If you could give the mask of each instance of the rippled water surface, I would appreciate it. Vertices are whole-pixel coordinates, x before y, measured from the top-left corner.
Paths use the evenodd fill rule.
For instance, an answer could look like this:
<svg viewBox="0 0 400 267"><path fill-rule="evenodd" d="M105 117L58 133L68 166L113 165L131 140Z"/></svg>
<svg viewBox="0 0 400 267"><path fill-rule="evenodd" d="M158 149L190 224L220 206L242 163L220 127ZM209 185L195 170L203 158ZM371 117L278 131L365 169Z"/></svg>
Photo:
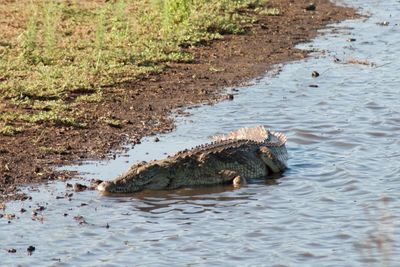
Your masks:
<svg viewBox="0 0 400 267"><path fill-rule="evenodd" d="M379 1L349 0L350 4L372 13L369 19L344 22L328 30L314 42L302 46L316 51L311 58L283 66L277 76L267 76L240 90L234 101L192 109L193 116L178 118L178 129L170 134L159 136L161 142L154 142L152 138L112 161L72 167L90 173L86 176L110 179L137 161L164 157L178 150L205 142L209 136L246 126L261 124L286 133L289 139L290 169L278 180L260 181L235 190L230 186L155 192L122 198L101 197L93 190L75 194L70 198L64 196L66 189L65 183L50 184L31 191L32 201L9 203L5 213L15 213L18 218L12 220L0 219L0 265L45 266L301 266L398 266L400 237L399 226L400 201L397 196L400 191L400 98L400 3L396 0ZM33 220L31 211L39 206L44 207ZM37 249L28 257L26 250L30 244ZM314 69L321 74L317 79L310 76ZM9 248L15 248L17 253L7 253ZM378 23L389 22L385 27ZM20 213L22 207L28 212Z"/></svg>

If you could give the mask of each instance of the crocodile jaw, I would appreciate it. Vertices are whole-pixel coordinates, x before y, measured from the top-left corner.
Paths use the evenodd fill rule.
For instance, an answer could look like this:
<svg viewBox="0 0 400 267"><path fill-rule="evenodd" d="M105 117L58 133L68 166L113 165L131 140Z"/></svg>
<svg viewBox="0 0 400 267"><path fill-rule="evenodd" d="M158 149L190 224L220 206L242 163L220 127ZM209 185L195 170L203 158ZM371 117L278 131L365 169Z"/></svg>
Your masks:
<svg viewBox="0 0 400 267"><path fill-rule="evenodd" d="M116 195L116 196L120 195L131 194L140 190L133 190L130 185L129 183L123 183L112 181L104 181L97 186L97 190L103 195L107 195L111 196Z"/></svg>
<svg viewBox="0 0 400 267"><path fill-rule="evenodd" d="M115 181L104 181L97 186L97 189L102 195L107 196L116 196L128 194L134 192L127 191L127 187L125 186L119 186L119 184L114 182Z"/></svg>
<svg viewBox="0 0 400 267"><path fill-rule="evenodd" d="M108 185L112 183L108 181L104 181L98 185L97 188L98 191L104 194L105 193L107 192L107 188L110 186Z"/></svg>

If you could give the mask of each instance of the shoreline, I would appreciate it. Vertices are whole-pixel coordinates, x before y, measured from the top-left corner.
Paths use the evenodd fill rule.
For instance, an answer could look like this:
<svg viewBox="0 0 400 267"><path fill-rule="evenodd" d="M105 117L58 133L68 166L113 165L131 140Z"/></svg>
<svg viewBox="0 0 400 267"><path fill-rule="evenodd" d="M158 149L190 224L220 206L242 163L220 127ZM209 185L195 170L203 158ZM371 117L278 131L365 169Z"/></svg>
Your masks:
<svg viewBox="0 0 400 267"><path fill-rule="evenodd" d="M84 128L62 127L47 125L35 126L20 134L13 136L0 136L0 202L19 199L27 199L25 195L18 193L18 186L61 179L62 180L72 177L73 173L56 173L52 167L73 163L83 159L90 159L94 160L111 157L126 143L138 143L142 137L170 131L174 129L174 122L170 115L172 111L197 104L208 103L229 99L231 97L223 94L224 88L239 85L261 76L274 65L305 58L308 52L294 48L298 44L312 40L325 25L357 17L356 11L350 7L337 6L327 0L315 0L316 11L305 10L310 1L271 0L268 4L282 11L280 16L259 16L258 21L248 26L246 33L241 35L227 35L221 40L213 41L207 46L187 48L195 57L194 63L168 63L165 70L160 74L147 74L133 82L106 88L104 92L104 101L99 104L82 104L81 108L86 120L93 123ZM103 117L111 117L117 122L99 123Z"/></svg>

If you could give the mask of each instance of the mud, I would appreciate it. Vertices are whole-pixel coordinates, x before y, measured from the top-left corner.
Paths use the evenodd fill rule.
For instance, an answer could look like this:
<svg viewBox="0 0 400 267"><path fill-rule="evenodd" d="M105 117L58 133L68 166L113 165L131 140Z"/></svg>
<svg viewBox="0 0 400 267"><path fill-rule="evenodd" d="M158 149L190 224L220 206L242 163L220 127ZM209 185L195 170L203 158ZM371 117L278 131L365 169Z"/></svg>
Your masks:
<svg viewBox="0 0 400 267"><path fill-rule="evenodd" d="M15 199L25 199L29 197L18 193L18 185L38 183L59 179L64 180L76 174L67 172L61 173L55 171L54 167L86 159L97 159L114 156L126 144L137 144L142 137L170 131L174 128L174 122L171 116L172 112L181 113L180 108L203 103L213 103L217 101L233 99L233 96L225 93L224 88L240 85L260 76L273 65L307 57L307 51L295 49L296 44L310 40L318 34L318 30L331 23L357 16L356 11L350 8L335 5L326 0L314 1L315 10L309 10L309 1L271 0L270 5L281 10L281 16L263 16L254 24L248 25L246 34L235 36L226 35L224 39L201 47L188 48L195 56L195 62L190 64L169 64L163 74L151 74L141 77L134 82L117 85L104 89L105 101L97 105L82 104L81 109L84 115L81 119L89 123L87 128L82 129L45 125L35 126L13 137L0 136L0 201ZM120 127L99 123L101 117L110 117L123 121ZM0 111L10 111L11 107L1 106Z"/></svg>

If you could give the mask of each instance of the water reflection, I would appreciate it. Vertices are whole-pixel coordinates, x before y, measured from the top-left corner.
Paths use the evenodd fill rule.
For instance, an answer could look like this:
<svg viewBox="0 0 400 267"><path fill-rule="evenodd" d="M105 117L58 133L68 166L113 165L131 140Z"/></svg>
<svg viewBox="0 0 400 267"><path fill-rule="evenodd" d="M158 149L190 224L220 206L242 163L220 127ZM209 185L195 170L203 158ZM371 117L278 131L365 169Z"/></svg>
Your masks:
<svg viewBox="0 0 400 267"><path fill-rule="evenodd" d="M121 195L121 194L103 196L111 199L118 203L124 204L135 201L133 208L137 211L146 212L157 214L174 210L174 206L181 205L190 209L196 208L195 213L201 213L205 211L213 211L211 208L222 204L228 207L234 206L241 201L251 200L252 195L245 191L242 194L243 189L237 188L230 184L228 185L204 186L189 188L183 188L172 190L145 190L137 193ZM260 179L252 182L242 187L248 187L257 186L262 187L266 185L278 185L278 178L282 177L282 174L275 174L267 179ZM190 213L192 212L178 208L177 210L185 214L186 212ZM232 201L232 205L228 203Z"/></svg>

